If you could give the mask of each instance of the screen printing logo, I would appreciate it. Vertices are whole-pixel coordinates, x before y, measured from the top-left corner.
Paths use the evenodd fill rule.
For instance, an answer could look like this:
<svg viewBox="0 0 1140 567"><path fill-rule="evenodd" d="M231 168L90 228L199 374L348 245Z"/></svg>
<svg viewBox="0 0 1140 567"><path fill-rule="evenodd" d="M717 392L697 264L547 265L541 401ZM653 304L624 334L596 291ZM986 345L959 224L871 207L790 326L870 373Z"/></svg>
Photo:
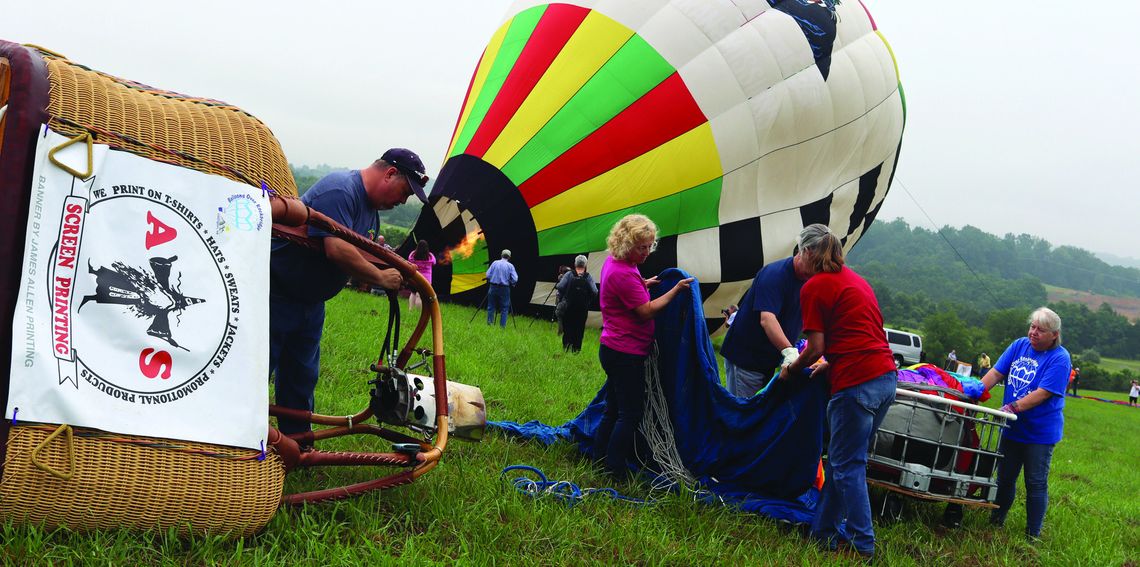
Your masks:
<svg viewBox="0 0 1140 567"><path fill-rule="evenodd" d="M66 202L49 285L53 290L54 352L60 363L60 384L88 385L113 398L137 404L167 404L193 395L223 366L238 333L240 306L238 285L225 252L192 207L159 190L135 185L117 185L94 190L91 202L70 197Z"/></svg>
<svg viewBox="0 0 1140 567"><path fill-rule="evenodd" d="M226 199L226 207L218 207L217 234L222 234L228 231L234 230L247 232L260 231L264 225L265 214L260 204L250 195L246 193L232 195Z"/></svg>

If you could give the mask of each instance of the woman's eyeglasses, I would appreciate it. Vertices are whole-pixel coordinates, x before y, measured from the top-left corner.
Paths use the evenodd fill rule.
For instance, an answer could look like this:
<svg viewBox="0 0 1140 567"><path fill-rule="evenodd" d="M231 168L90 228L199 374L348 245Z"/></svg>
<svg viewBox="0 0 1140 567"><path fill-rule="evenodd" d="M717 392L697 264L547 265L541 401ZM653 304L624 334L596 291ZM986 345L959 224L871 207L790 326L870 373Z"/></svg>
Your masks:
<svg viewBox="0 0 1140 567"><path fill-rule="evenodd" d="M644 250L650 253L652 253L656 251L658 247L658 241L654 240L651 244L645 245L647 244L639 244L634 248L640 251Z"/></svg>

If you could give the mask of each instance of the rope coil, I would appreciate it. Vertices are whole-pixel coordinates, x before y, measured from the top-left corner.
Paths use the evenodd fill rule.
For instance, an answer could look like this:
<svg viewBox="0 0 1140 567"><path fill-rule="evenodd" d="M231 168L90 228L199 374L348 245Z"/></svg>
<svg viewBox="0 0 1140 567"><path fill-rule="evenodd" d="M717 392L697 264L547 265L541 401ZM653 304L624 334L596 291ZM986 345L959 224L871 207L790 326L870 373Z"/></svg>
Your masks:
<svg viewBox="0 0 1140 567"><path fill-rule="evenodd" d="M623 495L613 488L582 488L570 481L550 481L540 469L527 465L511 465L501 470L500 478L504 478L509 471L524 471L537 476L537 480L524 476L517 477L511 480L512 486L519 492L536 499L545 496L549 496L571 507L591 496L597 494L602 494L609 497L613 500L640 506L650 506L655 504L656 500L641 499Z"/></svg>

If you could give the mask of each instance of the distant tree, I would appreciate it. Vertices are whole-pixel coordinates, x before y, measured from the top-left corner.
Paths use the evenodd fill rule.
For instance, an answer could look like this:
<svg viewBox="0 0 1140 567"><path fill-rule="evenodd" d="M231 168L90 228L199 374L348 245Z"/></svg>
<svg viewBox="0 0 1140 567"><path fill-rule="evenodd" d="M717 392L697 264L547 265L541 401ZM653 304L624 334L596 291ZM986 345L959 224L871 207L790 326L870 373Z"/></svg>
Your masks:
<svg viewBox="0 0 1140 567"><path fill-rule="evenodd" d="M988 315L984 327L987 340L992 346L993 351L990 355L1002 353L1006 347L1018 338L1025 336L1028 328L1028 318L1030 310L1026 308L1010 308L992 311Z"/></svg>
<svg viewBox="0 0 1140 567"><path fill-rule="evenodd" d="M940 311L926 317L923 323L924 350L927 354L928 361L939 364L951 350L957 350L960 360L969 360L967 353L973 348L971 333L965 323L953 311Z"/></svg>
<svg viewBox="0 0 1140 567"><path fill-rule="evenodd" d="M1086 364L1099 364L1101 361L1101 357L1098 351L1091 348L1087 349L1080 353L1080 359Z"/></svg>

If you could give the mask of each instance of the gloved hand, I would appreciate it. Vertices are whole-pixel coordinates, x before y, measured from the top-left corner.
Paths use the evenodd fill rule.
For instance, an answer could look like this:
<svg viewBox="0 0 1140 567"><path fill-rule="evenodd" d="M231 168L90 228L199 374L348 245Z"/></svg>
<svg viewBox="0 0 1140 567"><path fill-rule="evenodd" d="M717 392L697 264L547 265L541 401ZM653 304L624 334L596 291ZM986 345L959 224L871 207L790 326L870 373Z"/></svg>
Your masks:
<svg viewBox="0 0 1140 567"><path fill-rule="evenodd" d="M1015 401L1004 405L998 410L1007 413L1016 414L1020 412L1018 406L1017 401Z"/></svg>
<svg viewBox="0 0 1140 567"><path fill-rule="evenodd" d="M799 351L794 347L788 347L783 349L780 353L784 360L781 362L781 366L785 366L789 365L797 359L799 355Z"/></svg>
<svg viewBox="0 0 1140 567"><path fill-rule="evenodd" d="M981 382L971 381L965 381L961 383L963 387L963 393L970 398L976 400L980 398L984 395L985 391L983 384Z"/></svg>

